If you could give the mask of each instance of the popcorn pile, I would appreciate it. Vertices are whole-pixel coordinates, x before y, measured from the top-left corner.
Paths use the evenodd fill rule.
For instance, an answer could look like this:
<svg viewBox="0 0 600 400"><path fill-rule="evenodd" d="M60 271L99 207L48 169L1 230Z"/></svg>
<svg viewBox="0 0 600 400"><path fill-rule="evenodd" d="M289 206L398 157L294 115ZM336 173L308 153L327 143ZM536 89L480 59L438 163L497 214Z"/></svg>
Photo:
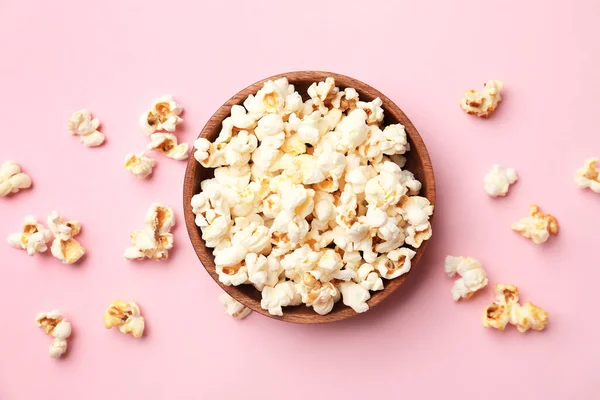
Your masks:
<svg viewBox="0 0 600 400"><path fill-rule="evenodd" d="M529 301L522 306L519 305L519 292L517 287L513 285L508 285L498 284L495 289L497 301L487 306L483 313L482 319L484 327L492 327L503 331L508 323L516 326L519 332L525 332L530 329L538 331L544 330L548 320L548 313Z"/></svg>
<svg viewBox="0 0 600 400"><path fill-rule="evenodd" d="M5 161L0 168L0 198L10 194L19 192L20 190L30 188L32 183L31 179L27 174L23 173L19 165L13 161Z"/></svg>
<svg viewBox="0 0 600 400"><path fill-rule="evenodd" d="M207 246L212 247L219 280L226 285L252 284L262 292L262 308L274 315L282 315L282 307L304 304L322 315L329 313L340 298L357 312L368 311L369 292L383 289L383 279L392 279L409 272L415 252L405 244L417 249L432 233L429 220L434 208L426 198L418 196L422 184L409 171L401 169L405 161L402 155L410 149L404 128L401 124L383 126L382 100L377 98L370 102L360 101L358 93L352 88L338 89L333 78L311 85L307 92L311 99L304 102L286 78L266 82L260 90L246 99L243 106L232 105L231 115L224 120L218 137L213 143L202 137L194 143L196 160L204 167L215 168L215 177L201 182L201 192L192 198L191 205Z"/></svg>
<svg viewBox="0 0 600 400"><path fill-rule="evenodd" d="M37 253L44 253L48 248L48 243L54 238L51 248L52 255L66 264L72 264L77 262L85 253L85 249L73 238L81 232L81 224L77 221L64 221L58 212L53 211L47 220L48 225L50 229L45 228L34 216L26 216L20 232L9 235L8 239L8 243L14 247L24 249L31 256Z"/></svg>
<svg viewBox="0 0 600 400"><path fill-rule="evenodd" d="M145 329L145 320L141 313L138 305L134 302L126 302L119 300L114 300L109 306L104 316L104 324L107 329L111 329L113 327L119 327L120 333L127 334L131 333L136 339L142 337Z"/></svg>
<svg viewBox="0 0 600 400"><path fill-rule="evenodd" d="M61 312L57 310L54 310L49 312L43 312L38 314L35 320L38 327L42 328L46 334L52 336L54 339L49 348L49 355L53 358L59 358L67 351L67 338L70 337L72 330L71 324L63 316Z"/></svg>
<svg viewBox="0 0 600 400"><path fill-rule="evenodd" d="M72 135L80 135L80 140L86 147L95 147L101 145L105 140L105 136L97 130L100 124L98 118L92 118L91 113L87 110L83 109L72 114L68 121L68 129Z"/></svg>
<svg viewBox="0 0 600 400"><path fill-rule="evenodd" d="M175 224L175 216L172 209L158 203L153 203L147 212L145 219L146 228L132 232L130 236L132 245L125 250L124 257L131 260L141 260L147 258L151 258L160 261L168 258L169 250L173 247L174 241L171 231Z"/></svg>

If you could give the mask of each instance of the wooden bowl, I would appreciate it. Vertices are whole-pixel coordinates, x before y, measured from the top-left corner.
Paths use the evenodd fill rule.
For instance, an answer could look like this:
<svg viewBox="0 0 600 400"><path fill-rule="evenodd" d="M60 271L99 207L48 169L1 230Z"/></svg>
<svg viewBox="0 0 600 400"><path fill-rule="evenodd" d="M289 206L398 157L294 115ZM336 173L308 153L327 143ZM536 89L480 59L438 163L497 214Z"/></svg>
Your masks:
<svg viewBox="0 0 600 400"><path fill-rule="evenodd" d="M382 98L385 115L384 124L400 123L405 126L411 149L405 156L407 157L406 169L410 170L423 185L420 195L428 198L431 203L435 205L435 183L433 170L427 149L415 127L398 106L380 92L365 83L346 76L328 72L310 71L301 71L281 74L264 79L249 86L235 95L216 111L204 127L199 137L214 141L220 132L222 120L228 116L232 105L241 105L248 95L256 93L266 81L286 77L306 101L308 87L314 82L324 81L328 77L335 77L336 85L342 89L349 87L356 89L362 101L370 101L377 97ZM211 249L206 247L201 237L201 231L195 224L195 218L190 205L192 196L200 192L200 181L214 177L214 170L202 167L194 158L190 157L185 175L183 200L186 226L192 243L199 259L209 274L221 288L241 303L258 313L278 320L297 323L321 323L337 321L355 316L356 312L339 301L328 315L320 316L310 307L303 305L284 308L283 316L273 316L260 307L261 293L251 285L227 286L219 282ZM372 308L388 297L404 283L410 273L392 280L384 280L385 287L382 291L372 292L368 305ZM427 242L423 242L412 261L412 269L416 267L425 250Z"/></svg>

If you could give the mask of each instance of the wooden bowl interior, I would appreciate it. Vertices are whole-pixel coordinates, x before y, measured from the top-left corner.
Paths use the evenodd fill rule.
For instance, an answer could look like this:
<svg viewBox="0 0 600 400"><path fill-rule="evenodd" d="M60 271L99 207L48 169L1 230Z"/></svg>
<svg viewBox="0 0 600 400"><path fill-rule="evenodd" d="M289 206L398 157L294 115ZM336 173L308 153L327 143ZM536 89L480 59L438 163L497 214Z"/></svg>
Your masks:
<svg viewBox="0 0 600 400"><path fill-rule="evenodd" d="M370 101L378 97L382 98L385 115L384 125L400 123L405 126L411 151L406 154L407 162L404 168L410 170L423 185L420 195L428 198L431 203L435 205L435 184L430 159L424 144L416 129L402 111L384 95L366 84L346 76L325 72L304 71L278 75L258 82L241 91L227 102L214 114L199 135L213 142L220 132L222 120L229 115L231 106L237 104L242 104L249 94L255 94L267 80L287 77L290 82L302 96L304 100L308 100L307 89L314 82L323 81L326 77L333 76L336 81L336 85L342 89L349 87L356 88L362 101ZM185 176L184 193L184 206L186 223L190 237L198 257L212 278L230 295L255 312L280 320L299 323L326 323L347 318L357 315L352 309L343 305L342 301L337 302L332 311L324 316L319 315L311 308L304 305L284 308L284 315L280 317L271 315L260 307L261 293L251 285L225 286L219 282L211 249L206 247L201 237L201 232L194 222L195 217L190 208L191 197L200 192L200 183L204 180L214 177L214 169L203 167L191 156ZM386 298L404 282L411 272L392 280L384 280L384 290L371 293L371 298L368 302L371 308ZM412 268L415 268L426 247L426 241L417 251L412 261Z"/></svg>

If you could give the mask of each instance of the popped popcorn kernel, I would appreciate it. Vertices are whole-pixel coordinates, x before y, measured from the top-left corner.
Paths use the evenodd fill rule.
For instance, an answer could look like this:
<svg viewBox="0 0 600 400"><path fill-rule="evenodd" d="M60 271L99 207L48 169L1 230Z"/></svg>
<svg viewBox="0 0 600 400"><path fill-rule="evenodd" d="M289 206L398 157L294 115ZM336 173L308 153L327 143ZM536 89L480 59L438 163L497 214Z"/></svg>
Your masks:
<svg viewBox="0 0 600 400"><path fill-rule="evenodd" d="M31 178L27 174L23 173L20 166L15 161L5 161L0 168L0 198L10 194L19 192L20 190L30 188L32 184Z"/></svg>
<svg viewBox="0 0 600 400"><path fill-rule="evenodd" d="M52 211L51 215L47 218L47 222L50 229L54 237L66 241L74 237L80 233L81 229L81 225L78 221L74 220L68 221L64 221L61 216L57 211Z"/></svg>
<svg viewBox="0 0 600 400"><path fill-rule="evenodd" d="M485 83L482 93L475 90L469 90L464 92L464 96L462 99L460 104L462 109L468 114L475 115L479 117L486 118L494 112L502 98L500 92L503 90L504 86L503 82L498 80L491 80Z"/></svg>
<svg viewBox="0 0 600 400"><path fill-rule="evenodd" d="M55 310L48 312L42 312L37 315L35 320L38 327L42 328L46 334L55 338L49 348L49 355L53 358L60 358L67 350L67 340L70 336L72 332L72 328L70 322L63 316L61 312L57 310Z"/></svg>
<svg viewBox="0 0 600 400"><path fill-rule="evenodd" d="M80 140L86 147L95 147L101 145L105 140L105 136L97 130L100 124L98 118L92 118L91 113L87 110L83 109L72 114L68 121L68 129L72 135L80 135Z"/></svg>
<svg viewBox="0 0 600 400"><path fill-rule="evenodd" d="M240 303L228 294L228 293L224 293L220 295L220 300L226 309L226 313L236 319L243 319L247 316L252 312L251 310Z"/></svg>
<svg viewBox="0 0 600 400"><path fill-rule="evenodd" d="M176 126L182 123L183 119L179 116L184 109L179 104L174 101L173 96L167 95L155 99L150 110L142 114L140 118L140 126L142 130L146 135L150 135L157 131L175 132Z"/></svg>
<svg viewBox="0 0 600 400"><path fill-rule="evenodd" d="M55 238L51 246L51 252L53 256L60 260L65 264L73 264L80 260L84 256L86 252L79 242L72 238L67 240L63 240L59 238Z"/></svg>
<svg viewBox="0 0 600 400"><path fill-rule="evenodd" d="M495 290L497 301L486 307L483 313L482 320L484 327L490 327L503 330L508 323L516 326L518 331L522 333L530 329L538 331L544 330L546 325L549 321L547 312L530 302L525 303L522 307L519 303L519 291L517 287L513 285L508 285L498 284Z"/></svg>
<svg viewBox="0 0 600 400"><path fill-rule="evenodd" d="M515 170L511 168L505 168L497 164L494 164L490 172L484 177L484 188L487 194L493 197L505 196L508 192L510 185L516 183L518 176Z"/></svg>
<svg viewBox="0 0 600 400"><path fill-rule="evenodd" d="M8 243L14 247L24 249L31 256L38 252L43 253L48 249L48 244L52 238L52 232L47 229L32 216L26 216L20 232L9 235L8 239Z"/></svg>
<svg viewBox="0 0 600 400"><path fill-rule="evenodd" d="M447 256L445 260L445 271L451 278L458 274L461 277L455 281L451 291L452 297L455 302L461 299L469 299L474 293L487 285L488 281L487 276L481 264L476 259L469 257L465 257Z"/></svg>
<svg viewBox="0 0 600 400"><path fill-rule="evenodd" d="M534 204L530 206L530 215L520 220L512 225L512 229L521 233L523 237L530 239L537 244L541 244L547 241L550 235L557 235L559 231L559 225L557 219L551 215L542 213L537 205Z"/></svg>
<svg viewBox="0 0 600 400"><path fill-rule="evenodd" d="M130 172L138 178L142 179L146 178L152 174L153 168L156 164L156 160L146 156L144 151L138 154L130 153L126 155L124 163L124 168Z"/></svg>
<svg viewBox="0 0 600 400"><path fill-rule="evenodd" d="M177 136L169 133L154 133L150 135L150 142L147 146L149 150L157 151L162 153L166 156L175 160L184 160L188 158L189 154L188 155L189 145L185 143L178 144Z"/></svg>
<svg viewBox="0 0 600 400"><path fill-rule="evenodd" d="M109 306L104 316L104 324L107 329L117 326L122 334L127 334L131 333L135 338L139 338L143 336L145 326L145 322L144 318L141 314L139 307L135 302L127 302L120 300L114 300Z"/></svg>
<svg viewBox="0 0 600 400"><path fill-rule="evenodd" d="M130 236L131 242L131 246L125 250L124 257L130 260L142 260L146 258L150 258L158 261L168 259L169 251L174 246L174 236L170 232L176 222L174 213L172 209L158 203L153 203L147 211L145 221L146 226L145 229L132 232Z"/></svg>
<svg viewBox="0 0 600 400"><path fill-rule="evenodd" d="M575 181L579 188L588 188L596 193L600 193L600 171L597 167L598 158L590 158L585 161L585 166L581 169L577 170L576 175Z"/></svg>

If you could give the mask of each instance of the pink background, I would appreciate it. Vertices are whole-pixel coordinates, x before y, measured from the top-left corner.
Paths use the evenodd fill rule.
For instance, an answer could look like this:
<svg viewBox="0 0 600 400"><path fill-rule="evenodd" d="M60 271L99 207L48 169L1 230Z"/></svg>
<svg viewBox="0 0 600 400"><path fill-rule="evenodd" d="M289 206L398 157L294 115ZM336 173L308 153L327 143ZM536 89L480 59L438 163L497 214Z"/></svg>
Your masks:
<svg viewBox="0 0 600 400"><path fill-rule="evenodd" d="M599 399L600 346L597 335L595 292L600 274L596 258L600 195L577 189L572 177L587 157L600 156L597 116L600 81L599 3L592 1L389 1L304 1L283 5L278 1L202 2L166 1L36 1L0 1L0 112L1 130L0 161L16 159L33 178L35 188L0 200L0 236L16 231L27 213L44 219L54 209L84 224L80 239L90 253L79 266L64 266L48 254L31 257L5 244L0 247L0 298L3 326L0 330L0 399L146 399L287 398L470 398ZM182 182L185 164L161 157L152 179L140 182L122 169L124 154L143 149L148 140L138 129L138 117L158 95L173 93L185 108L185 122L178 136L191 143L213 112L234 93L256 80L281 72L305 69L331 70L363 80L392 98L414 122L429 148L437 177L438 201L434 235L425 257L402 289L381 306L355 319L323 326L303 326L281 323L255 314L240 322L226 316L218 300L220 290L197 261L182 221ZM490 286L468 302L454 303L449 295L452 282L443 272L443 259L447 254L476 256L484 265L492 282L516 283L524 301L530 300L548 310L552 323L545 332L520 335L513 329L501 332L483 329L480 320L481 309L494 297ZM179 221L175 230L176 246L168 262L127 262L122 256L131 231L142 227L146 208L155 200L175 207ZM111 299L137 300L147 320L147 335L142 341L103 328L102 315ZM464 89L481 87L487 79L502 79L506 86L503 103L491 120L481 120L464 114L457 105ZM50 340L33 323L37 312L60 307L74 323L68 358L56 361L46 354ZM556 216L561 224L561 235L538 247L510 230L510 223L525 215L532 201ZM65 130L69 114L85 106L100 118L107 141L103 147L88 150ZM483 192L482 177L495 162L516 168L521 177L507 198L492 200Z"/></svg>

